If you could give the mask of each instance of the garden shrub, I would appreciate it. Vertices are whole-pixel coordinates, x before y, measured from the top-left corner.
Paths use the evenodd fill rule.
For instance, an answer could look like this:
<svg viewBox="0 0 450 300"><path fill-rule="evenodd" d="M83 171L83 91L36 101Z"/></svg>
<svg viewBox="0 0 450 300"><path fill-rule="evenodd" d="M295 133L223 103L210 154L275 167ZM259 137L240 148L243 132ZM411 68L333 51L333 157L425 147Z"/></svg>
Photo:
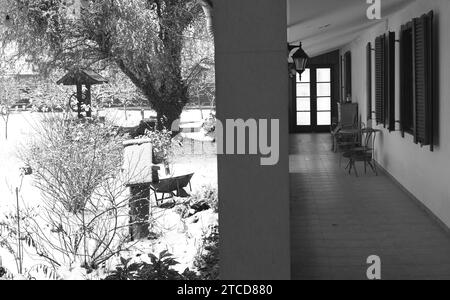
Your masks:
<svg viewBox="0 0 450 300"><path fill-rule="evenodd" d="M203 237L203 244L200 250L200 253L196 256L194 264L198 271L199 275L202 280L219 280L219 229L217 225L211 228L210 232Z"/></svg>
<svg viewBox="0 0 450 300"><path fill-rule="evenodd" d="M129 242L128 206L129 200L125 184L127 180L121 170L123 163L123 136L118 135L115 127L95 120L79 120L63 115L52 115L44 119L41 125L36 127L37 136L20 155L24 163L33 169L34 185L38 188L42 197L42 204L29 210L23 214L23 236L32 241L30 244L37 254L55 268L63 266L76 266L85 268L89 271L97 268L116 254L126 250L124 245Z"/></svg>
<svg viewBox="0 0 450 300"><path fill-rule="evenodd" d="M196 204L206 203L215 213L218 213L219 209L219 204L218 193L217 188L210 185L204 185L198 192L194 193L191 197L191 207Z"/></svg>
<svg viewBox="0 0 450 300"><path fill-rule="evenodd" d="M200 212L211 209L214 213L218 213L219 207L219 203L217 189L209 185L205 185L198 191L192 194L189 201L184 202L177 206L176 211L182 218L188 218Z"/></svg>
<svg viewBox="0 0 450 300"><path fill-rule="evenodd" d="M94 120L86 121L53 115L43 121L42 126L37 127L37 138L29 144L29 149L21 154L23 160L26 165L32 168L36 186L41 192L45 200L52 204L56 201L62 203L68 211L76 214L83 210L89 202L96 196L97 188L110 179L118 176L121 170L123 155L123 137L117 135L117 131L112 127Z"/></svg>

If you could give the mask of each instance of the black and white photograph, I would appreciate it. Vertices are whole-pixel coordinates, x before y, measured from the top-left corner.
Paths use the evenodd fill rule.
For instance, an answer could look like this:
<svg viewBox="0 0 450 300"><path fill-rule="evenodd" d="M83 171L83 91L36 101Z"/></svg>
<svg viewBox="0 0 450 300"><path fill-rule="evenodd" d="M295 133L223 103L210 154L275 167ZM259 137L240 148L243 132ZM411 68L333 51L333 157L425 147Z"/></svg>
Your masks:
<svg viewBox="0 0 450 300"><path fill-rule="evenodd" d="M177 296L275 296L290 289L276 283L281 281L378 280L450 280L450 141L448 116L450 111L450 0L0 0L0 281L174 281L167 293Z"/></svg>
<svg viewBox="0 0 450 300"><path fill-rule="evenodd" d="M215 113L214 45L207 4L196 1L146 1L142 0L70 1L16 1L2 0L1 112L2 116L0 214L0 264L5 273L2 277L14 279L95 280L159 280L216 279L218 275L218 238L217 154L214 135Z"/></svg>

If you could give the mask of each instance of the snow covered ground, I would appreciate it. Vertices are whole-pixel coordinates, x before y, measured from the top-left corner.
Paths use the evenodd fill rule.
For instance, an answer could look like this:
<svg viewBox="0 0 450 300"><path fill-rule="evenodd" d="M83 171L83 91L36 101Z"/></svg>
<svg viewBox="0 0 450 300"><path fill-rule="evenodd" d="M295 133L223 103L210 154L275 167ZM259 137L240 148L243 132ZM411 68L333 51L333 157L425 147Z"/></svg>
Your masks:
<svg viewBox="0 0 450 300"><path fill-rule="evenodd" d="M11 114L9 124L9 138L5 141L4 130L4 123L0 119L0 215L10 212L14 212L16 204L15 189L20 186L20 205L37 206L41 202L39 191L33 187L32 177L21 178L19 169L23 167L17 155L18 151L27 144L28 139L34 135L33 130L44 115L38 113L23 112ZM137 245L134 251L159 254L162 250L169 250L181 264L176 268L181 271L188 267L192 268L192 261L201 243L202 235L207 231L209 226L218 223L217 215L210 210L200 213L194 218L182 220L180 216L174 209L156 211L159 215L158 224L163 235L157 241L144 241ZM179 152L172 166L177 172L195 172L192 182L193 191L197 191L205 185L217 187L217 164L214 144L208 143L204 144L187 142ZM117 125L129 127L138 125L142 117L140 111L126 111L126 117L123 110L111 109L103 113L109 120L113 120ZM181 117L181 123L201 122L201 114L199 110L186 110ZM4 267L12 271L16 269L14 261L9 253L0 247L0 256ZM25 262L25 267L29 267L40 262L27 255ZM156 114L150 111L145 111L145 118ZM211 112L204 110L202 115L206 117ZM68 271L69 275L64 277L77 276ZM128 253L132 256L136 253Z"/></svg>

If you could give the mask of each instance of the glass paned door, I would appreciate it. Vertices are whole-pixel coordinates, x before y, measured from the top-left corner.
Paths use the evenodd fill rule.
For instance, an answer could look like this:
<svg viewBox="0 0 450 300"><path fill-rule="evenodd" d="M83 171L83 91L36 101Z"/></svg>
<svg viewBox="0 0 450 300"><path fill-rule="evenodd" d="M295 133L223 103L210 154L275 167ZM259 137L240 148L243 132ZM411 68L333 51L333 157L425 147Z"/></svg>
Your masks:
<svg viewBox="0 0 450 300"><path fill-rule="evenodd" d="M297 72L296 91L296 115L297 113L296 122L297 126L311 126L311 94L310 73L310 69L306 69L300 78L299 74Z"/></svg>
<svg viewBox="0 0 450 300"><path fill-rule="evenodd" d="M331 86L331 68L321 68L316 70L317 74L317 99L316 97L317 104L316 109L317 119L317 126L331 126L331 96L332 91Z"/></svg>
<svg viewBox="0 0 450 300"><path fill-rule="evenodd" d="M296 108L296 125L299 130L303 132L328 131L331 124L332 90L332 77L331 68L308 68L300 77L297 73L296 86L296 100L295 104Z"/></svg>

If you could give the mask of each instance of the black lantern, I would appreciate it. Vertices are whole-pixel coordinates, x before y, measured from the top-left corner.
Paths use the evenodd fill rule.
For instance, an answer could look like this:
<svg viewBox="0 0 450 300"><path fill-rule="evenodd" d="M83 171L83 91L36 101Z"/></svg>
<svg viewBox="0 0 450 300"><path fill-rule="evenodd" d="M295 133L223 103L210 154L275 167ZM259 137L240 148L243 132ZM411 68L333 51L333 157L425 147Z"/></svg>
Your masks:
<svg viewBox="0 0 450 300"><path fill-rule="evenodd" d="M291 74L291 69L295 67L295 71L299 73L301 75L306 69L307 64L309 59L309 57L302 48L302 44L300 42L300 46L296 46L288 45L289 51L289 60L292 64L293 65L289 67Z"/></svg>

